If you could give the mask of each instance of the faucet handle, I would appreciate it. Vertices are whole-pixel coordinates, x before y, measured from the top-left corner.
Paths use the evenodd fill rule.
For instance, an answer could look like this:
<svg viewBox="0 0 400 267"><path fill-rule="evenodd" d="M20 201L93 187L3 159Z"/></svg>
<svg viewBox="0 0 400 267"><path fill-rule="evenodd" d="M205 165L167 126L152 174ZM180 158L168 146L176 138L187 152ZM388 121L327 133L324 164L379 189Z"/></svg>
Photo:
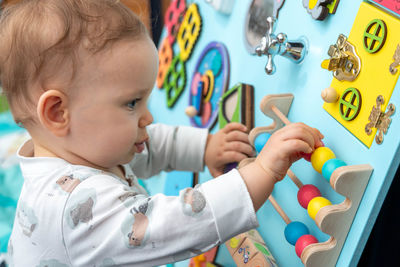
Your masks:
<svg viewBox="0 0 400 267"><path fill-rule="evenodd" d="M255 51L258 56L267 55L268 55L268 49L269 49L267 41L267 37L264 36L260 41L260 45L256 47Z"/></svg>
<svg viewBox="0 0 400 267"><path fill-rule="evenodd" d="M274 34L276 22L276 19L272 17L268 17L266 21L268 28L267 32L265 36L261 38L260 45L256 47L255 52L258 56L266 55L268 58L265 70L268 75L274 74L275 70L275 65L273 61L273 57L278 54L287 58L296 63L300 63L304 59L306 52L306 43L304 40L288 41L287 39L287 35L283 33L280 33L276 35Z"/></svg>
<svg viewBox="0 0 400 267"><path fill-rule="evenodd" d="M269 75L273 74L275 71L275 65L273 61L273 59L274 55L270 52L271 45L272 45L270 41L268 40L266 36L264 36L261 40L260 44L256 49L255 51L258 56L266 55L268 58L267 57L267 62L265 68L266 73Z"/></svg>
<svg viewBox="0 0 400 267"><path fill-rule="evenodd" d="M275 29L276 22L276 18L270 16L268 17L267 17L266 21L268 28L268 35L272 35L274 33Z"/></svg>

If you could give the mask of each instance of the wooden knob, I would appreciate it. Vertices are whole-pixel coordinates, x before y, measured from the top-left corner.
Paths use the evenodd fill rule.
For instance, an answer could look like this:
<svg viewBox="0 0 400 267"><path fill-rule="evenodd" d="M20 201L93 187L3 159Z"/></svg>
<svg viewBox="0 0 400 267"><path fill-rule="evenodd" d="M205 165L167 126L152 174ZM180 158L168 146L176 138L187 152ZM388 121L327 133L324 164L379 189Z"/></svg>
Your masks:
<svg viewBox="0 0 400 267"><path fill-rule="evenodd" d="M324 101L328 103L335 103L338 99L339 96L335 89L331 87L327 87L329 88L325 88L321 93L321 96Z"/></svg>
<svg viewBox="0 0 400 267"><path fill-rule="evenodd" d="M189 117L191 118L195 116L196 116L197 112L196 108L193 106L188 106L185 110L185 114Z"/></svg>

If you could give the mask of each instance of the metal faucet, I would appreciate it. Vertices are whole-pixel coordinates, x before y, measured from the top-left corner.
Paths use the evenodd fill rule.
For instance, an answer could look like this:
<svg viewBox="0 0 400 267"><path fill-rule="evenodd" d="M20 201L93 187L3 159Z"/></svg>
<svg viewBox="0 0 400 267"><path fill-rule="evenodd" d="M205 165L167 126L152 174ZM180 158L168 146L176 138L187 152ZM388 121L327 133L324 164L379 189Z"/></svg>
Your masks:
<svg viewBox="0 0 400 267"><path fill-rule="evenodd" d="M269 57L265 68L266 73L270 75L274 73L276 69L273 59L274 55L279 55L283 56L296 63L300 63L304 58L307 52L306 41L303 39L292 41L287 41L287 35L283 33L280 33L276 35L274 34L275 28L275 23L276 19L272 17L267 17L268 30L265 37L263 37L259 46L255 50L256 54L259 56L265 55Z"/></svg>

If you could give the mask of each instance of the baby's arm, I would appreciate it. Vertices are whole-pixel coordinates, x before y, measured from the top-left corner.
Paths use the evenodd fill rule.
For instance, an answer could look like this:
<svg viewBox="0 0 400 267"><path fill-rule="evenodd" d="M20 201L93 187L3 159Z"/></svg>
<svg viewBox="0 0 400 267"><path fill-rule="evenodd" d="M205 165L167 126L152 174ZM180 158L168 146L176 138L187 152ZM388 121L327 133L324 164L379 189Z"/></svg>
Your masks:
<svg viewBox="0 0 400 267"><path fill-rule="evenodd" d="M302 123L294 123L286 126L275 132L270 138L254 162L242 167L239 171L245 182L251 197L255 210L258 210L267 199L272 191L275 183L283 179L292 163L301 158L304 153L311 153L316 148L322 146L321 140L324 136L316 129L308 126Z"/></svg>
<svg viewBox="0 0 400 267"><path fill-rule="evenodd" d="M209 134L207 141L205 152L204 160L212 176L217 177L223 173L225 165L232 162L239 162L246 158L254 155L254 151L248 140L247 128L243 125L239 123L229 123L222 129L215 134Z"/></svg>
<svg viewBox="0 0 400 267"><path fill-rule="evenodd" d="M62 229L63 244L70 260L69 265L74 266L103 266L105 261L120 266L157 266L172 262L180 261L204 252L238 234L258 227L258 223L248 191L242 178L236 169L231 172L192 188L186 188L180 191L179 196L167 196L160 194L149 197L139 193L119 179L104 173L93 175L81 182L66 199L67 203L63 209L63 223L58 224Z"/></svg>
<svg viewBox="0 0 400 267"><path fill-rule="evenodd" d="M205 164L207 165L212 175L215 176L221 175L226 164L232 162L238 162L254 153L248 139L245 126L238 123L231 123L215 134L208 134L207 129L184 126L175 127L161 124L154 124L147 127L149 136L149 140L145 150L140 154L135 155L134 160L129 165L137 176L141 178L151 177L163 170L167 171L174 170L193 171L195 172L203 170Z"/></svg>
<svg viewBox="0 0 400 267"><path fill-rule="evenodd" d="M136 154L133 160L129 164L136 176L143 178L151 177L157 174L161 171L169 171L173 170L190 171L194 172L203 171L204 167L204 152L208 134L208 130L204 129L186 126L173 126L162 124L153 124L147 127L147 131L149 136L149 140L144 151L140 154Z"/></svg>

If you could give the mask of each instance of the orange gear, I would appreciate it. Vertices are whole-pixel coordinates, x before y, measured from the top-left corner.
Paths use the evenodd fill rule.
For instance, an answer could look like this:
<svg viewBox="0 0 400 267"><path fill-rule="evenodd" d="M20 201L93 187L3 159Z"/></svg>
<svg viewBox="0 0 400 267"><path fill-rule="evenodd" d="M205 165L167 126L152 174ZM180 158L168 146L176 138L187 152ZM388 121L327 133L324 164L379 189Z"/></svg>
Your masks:
<svg viewBox="0 0 400 267"><path fill-rule="evenodd" d="M173 51L171 46L168 40L165 38L163 41L161 46L159 50L159 67L157 77L157 81L156 83L157 87L161 89L163 86L164 80L167 72L172 61L173 55Z"/></svg>

